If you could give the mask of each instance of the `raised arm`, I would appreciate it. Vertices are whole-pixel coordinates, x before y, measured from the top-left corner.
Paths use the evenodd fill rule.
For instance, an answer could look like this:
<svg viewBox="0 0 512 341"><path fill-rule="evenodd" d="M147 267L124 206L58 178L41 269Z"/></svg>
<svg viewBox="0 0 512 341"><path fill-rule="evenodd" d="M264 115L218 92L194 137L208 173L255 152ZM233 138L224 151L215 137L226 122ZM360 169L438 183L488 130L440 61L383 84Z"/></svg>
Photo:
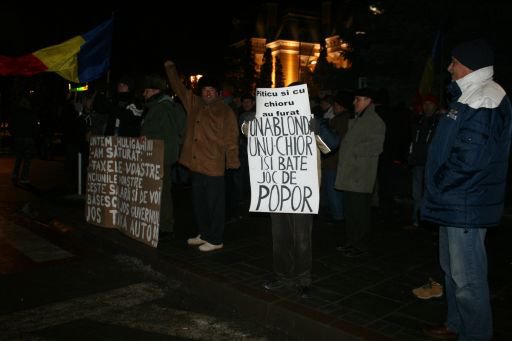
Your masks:
<svg viewBox="0 0 512 341"><path fill-rule="evenodd" d="M193 98L194 95L191 90L187 89L181 80L179 79L175 64L172 60L168 60L164 62L164 66L168 80L173 90L178 96L181 100L187 112L190 112Z"/></svg>

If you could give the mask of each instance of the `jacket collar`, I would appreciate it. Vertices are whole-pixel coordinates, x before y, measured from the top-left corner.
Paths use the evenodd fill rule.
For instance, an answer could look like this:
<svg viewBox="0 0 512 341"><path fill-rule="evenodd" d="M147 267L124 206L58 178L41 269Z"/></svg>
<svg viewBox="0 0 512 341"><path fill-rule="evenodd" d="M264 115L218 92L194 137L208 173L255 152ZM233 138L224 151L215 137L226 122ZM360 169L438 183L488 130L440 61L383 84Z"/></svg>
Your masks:
<svg viewBox="0 0 512 341"><path fill-rule="evenodd" d="M493 66L489 66L477 70L456 81L457 85L458 85L462 92L464 92L471 86L476 83L483 83L493 79L494 69L493 71Z"/></svg>
<svg viewBox="0 0 512 341"><path fill-rule="evenodd" d="M453 99L456 100L465 92L475 85L475 84L484 83L493 79L494 70L492 66L488 66L477 70L472 72L464 77L456 81L453 81L448 88L451 94Z"/></svg>

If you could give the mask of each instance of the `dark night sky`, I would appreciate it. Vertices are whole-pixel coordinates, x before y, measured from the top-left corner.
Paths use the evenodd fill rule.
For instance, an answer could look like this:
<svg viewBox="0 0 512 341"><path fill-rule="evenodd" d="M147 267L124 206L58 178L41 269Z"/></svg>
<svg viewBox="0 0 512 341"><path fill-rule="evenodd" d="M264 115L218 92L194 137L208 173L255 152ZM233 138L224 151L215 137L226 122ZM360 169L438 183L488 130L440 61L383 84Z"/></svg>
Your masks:
<svg viewBox="0 0 512 341"><path fill-rule="evenodd" d="M232 19L236 13L243 15L247 13L244 7L248 7L248 13L254 13L254 5L249 2L234 2L228 6L218 2L205 2L188 1L180 3L178 10L173 3L167 3L165 11L162 5L140 3L135 6L101 9L96 6L90 9L86 8L74 11L57 12L48 10L36 10L0 9L0 55L18 55L32 52L38 49L57 44L76 35L84 33L100 23L114 13L113 68L156 68L150 64L161 65L164 58L173 58L180 66L198 68L208 67L206 64L218 64L222 57L218 46L223 46L231 41L233 29Z"/></svg>
<svg viewBox="0 0 512 341"><path fill-rule="evenodd" d="M115 12L112 69L114 74L163 70L162 63L167 58L173 59L177 64L179 70L189 72L210 72L220 68L222 62L224 45L237 41L241 34L234 29L232 18L236 18L250 30L254 28L254 19L265 0L241 1L180 2L179 10L173 2L165 5L170 8L164 10L162 5L139 3L135 6L103 9L84 5L81 9L66 10L6 9L0 7L0 55L19 55L60 43L74 36L89 31ZM483 15L470 3L475 2L480 6L493 7L499 12L502 7L504 12L512 6L496 1L481 2L476 0L459 1L454 0L451 9L430 13L425 8L435 8L432 3L446 4L453 2L446 0L392 0L387 3L393 5L384 16L389 16L392 11L404 11L407 20L393 20L394 24L400 26L400 36L387 36L386 39L396 42L397 51L390 52L399 59L404 53L404 48L425 48L416 53L416 59L423 60L431 43L433 28L428 35L411 37L410 25L433 25L443 16L466 27L479 30L483 25L499 44L501 51L511 47L508 43L508 23L496 23L487 14ZM320 11L321 0L291 0L280 2L280 10L292 4ZM361 7L364 0L346 0ZM416 74L420 74L422 62L418 62L418 70L411 70ZM509 62L508 54L502 55L500 60ZM385 4L385 0L376 0Z"/></svg>
<svg viewBox="0 0 512 341"><path fill-rule="evenodd" d="M228 43L232 14L236 7L222 8L215 8L211 5L201 5L204 9L197 13L197 2L191 2L181 10L171 9L165 11L153 6L149 9L139 5L135 8L106 9L82 10L72 15L45 11L2 11L0 16L0 51L1 55L18 55L31 52L49 46L60 43L67 39L86 32L108 18L114 11L113 68L130 69L153 69L160 66L165 58L173 58L178 64L183 64L187 67L202 67L210 59L213 64L219 63L218 46ZM223 17L217 17L211 14L215 11L224 11Z"/></svg>

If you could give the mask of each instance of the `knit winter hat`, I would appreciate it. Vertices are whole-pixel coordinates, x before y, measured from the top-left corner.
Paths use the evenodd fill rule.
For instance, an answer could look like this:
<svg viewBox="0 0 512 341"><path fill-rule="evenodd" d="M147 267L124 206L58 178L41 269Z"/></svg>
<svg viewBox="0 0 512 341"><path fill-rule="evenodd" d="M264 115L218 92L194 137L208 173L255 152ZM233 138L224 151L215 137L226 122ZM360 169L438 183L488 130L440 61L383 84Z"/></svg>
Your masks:
<svg viewBox="0 0 512 341"><path fill-rule="evenodd" d="M352 107L354 100L354 96L350 93L347 91L341 91L337 93L337 94L334 98L334 102L337 103L346 109L350 110Z"/></svg>
<svg viewBox="0 0 512 341"><path fill-rule="evenodd" d="M156 74L152 74L147 76L146 76L144 80L144 89L158 89L164 91L166 91L168 87L167 82L162 76Z"/></svg>
<svg viewBox="0 0 512 341"><path fill-rule="evenodd" d="M219 93L221 90L221 84L219 80L215 77L207 75L201 77L197 84L200 91L201 89L205 87L212 87L216 89Z"/></svg>
<svg viewBox="0 0 512 341"><path fill-rule="evenodd" d="M129 90L132 91L134 90L135 82L134 78L130 76L126 75L122 75L124 76L121 76L117 84L122 83L127 85Z"/></svg>
<svg viewBox="0 0 512 341"><path fill-rule="evenodd" d="M462 64L472 70L475 71L481 68L493 65L494 61L494 55L493 50L491 46L486 40L482 39L475 40L464 42L456 46L452 51L452 56L458 60Z"/></svg>

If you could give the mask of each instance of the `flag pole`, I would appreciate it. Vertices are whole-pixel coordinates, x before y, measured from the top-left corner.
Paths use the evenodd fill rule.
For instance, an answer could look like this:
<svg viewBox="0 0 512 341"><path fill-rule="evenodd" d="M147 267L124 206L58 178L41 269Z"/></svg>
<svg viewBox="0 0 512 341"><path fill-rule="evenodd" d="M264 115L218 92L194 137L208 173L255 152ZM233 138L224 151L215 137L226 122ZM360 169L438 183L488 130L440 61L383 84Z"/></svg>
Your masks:
<svg viewBox="0 0 512 341"><path fill-rule="evenodd" d="M82 195L82 155L79 151L78 156L78 195Z"/></svg>

